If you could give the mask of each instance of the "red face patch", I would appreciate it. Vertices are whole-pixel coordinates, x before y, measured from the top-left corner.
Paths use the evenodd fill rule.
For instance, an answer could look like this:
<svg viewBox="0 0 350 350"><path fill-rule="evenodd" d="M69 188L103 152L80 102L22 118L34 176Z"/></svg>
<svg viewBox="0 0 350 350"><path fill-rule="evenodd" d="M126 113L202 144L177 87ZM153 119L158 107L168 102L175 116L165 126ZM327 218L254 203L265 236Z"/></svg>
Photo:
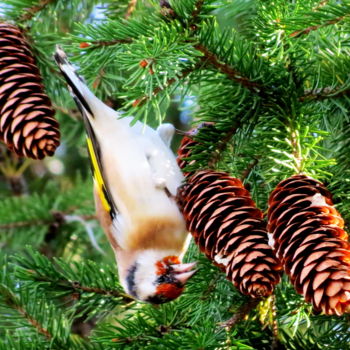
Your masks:
<svg viewBox="0 0 350 350"><path fill-rule="evenodd" d="M176 256L168 256L166 257L165 257L161 260L156 262L156 274L158 275L162 275L167 273L169 265L180 264L180 261L178 257Z"/></svg>
<svg viewBox="0 0 350 350"><path fill-rule="evenodd" d="M158 295L167 299L168 300L172 300L180 296L184 288L183 287L179 287L178 285L170 283L163 283L158 286L156 290L156 295Z"/></svg>

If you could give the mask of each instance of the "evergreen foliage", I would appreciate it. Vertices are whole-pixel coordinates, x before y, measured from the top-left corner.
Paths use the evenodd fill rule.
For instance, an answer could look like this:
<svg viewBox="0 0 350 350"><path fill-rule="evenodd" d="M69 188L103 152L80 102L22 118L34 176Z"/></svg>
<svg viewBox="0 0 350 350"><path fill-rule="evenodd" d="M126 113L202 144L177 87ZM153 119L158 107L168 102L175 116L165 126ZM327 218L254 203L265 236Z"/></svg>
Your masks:
<svg viewBox="0 0 350 350"><path fill-rule="evenodd" d="M275 296L250 307L251 301L239 294L225 276L191 245L186 260L199 260L199 271L190 281L183 296L173 302L156 307L131 300L119 286L113 253L106 238L95 220L91 178L81 118L52 59L55 44L62 46L96 94L108 104L155 127L164 120L174 122L178 128L186 128L204 121L215 122L215 128L197 135L198 144L190 156L196 160L189 170L212 168L225 171L243 180L261 209L266 211L268 195L279 181L298 172L303 172L325 182L333 193L336 205L346 221L350 220L350 143L349 94L350 90L349 57L350 4L346 1L330 0L159 0L1 0L0 19L20 26L31 44L61 125L62 145L53 158L42 161L20 160L0 146L0 231L1 237L0 316L0 349L199 349L349 349L350 336L349 317L329 317L313 314L312 308L296 293L286 278L276 287ZM234 314L238 318L230 329L224 325Z"/></svg>

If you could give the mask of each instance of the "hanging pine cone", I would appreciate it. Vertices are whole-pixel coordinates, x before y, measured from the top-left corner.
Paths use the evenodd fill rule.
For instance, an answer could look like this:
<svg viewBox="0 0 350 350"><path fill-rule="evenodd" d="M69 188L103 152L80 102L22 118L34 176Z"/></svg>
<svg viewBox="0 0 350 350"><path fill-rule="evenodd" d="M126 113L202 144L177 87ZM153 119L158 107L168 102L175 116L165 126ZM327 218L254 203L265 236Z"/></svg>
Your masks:
<svg viewBox="0 0 350 350"><path fill-rule="evenodd" d="M185 218L187 225L201 251L205 253L211 261L225 271L228 279L244 294L255 298L269 296L280 279L280 273L281 267L275 257L272 249L268 244L266 225L262 219L263 214L256 206L249 193L244 187L240 180L233 178L226 173L204 170L196 173L187 179L187 183L179 191L179 205Z"/></svg>
<svg viewBox="0 0 350 350"><path fill-rule="evenodd" d="M340 315L346 312L350 312L350 246L347 241L348 235L343 229L344 223L338 211L334 208L330 192L319 182L304 175L296 175L279 183L277 187L272 193L269 199L268 222L268 229L273 233L277 255L280 259L296 290L305 297L306 301L311 302L316 311L321 311L329 315L335 314Z"/></svg>
<svg viewBox="0 0 350 350"><path fill-rule="evenodd" d="M7 23L0 23L0 137L6 144L11 149L20 156L24 156L36 159L41 159L48 155L49 156L53 155L59 143L59 135L58 124L54 117L54 111L48 96L44 93L44 89L41 77L28 43L18 27Z"/></svg>

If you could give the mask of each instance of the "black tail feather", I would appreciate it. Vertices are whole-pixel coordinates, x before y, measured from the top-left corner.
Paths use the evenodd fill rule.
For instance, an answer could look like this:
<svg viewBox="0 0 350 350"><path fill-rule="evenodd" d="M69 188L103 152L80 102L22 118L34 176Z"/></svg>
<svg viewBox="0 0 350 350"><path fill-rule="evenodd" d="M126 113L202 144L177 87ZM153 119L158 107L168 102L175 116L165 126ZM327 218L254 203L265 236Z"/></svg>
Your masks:
<svg viewBox="0 0 350 350"><path fill-rule="evenodd" d="M66 55L63 50L57 47L56 51L54 55L54 58L59 67L61 72L65 79L68 85L69 90L82 114L84 114L84 110L90 114L93 118L93 114L89 105L79 89L70 77L70 73L75 76L84 84L85 84L82 78L78 75L73 67L68 60Z"/></svg>

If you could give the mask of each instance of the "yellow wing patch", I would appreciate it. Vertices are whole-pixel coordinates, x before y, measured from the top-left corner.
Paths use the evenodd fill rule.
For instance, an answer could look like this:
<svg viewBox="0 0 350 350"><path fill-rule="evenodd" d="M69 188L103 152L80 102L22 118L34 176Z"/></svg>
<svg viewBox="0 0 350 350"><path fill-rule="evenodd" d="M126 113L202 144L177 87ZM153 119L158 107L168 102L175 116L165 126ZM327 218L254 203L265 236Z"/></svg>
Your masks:
<svg viewBox="0 0 350 350"><path fill-rule="evenodd" d="M106 185L105 185L97 159L93 145L92 141L88 136L87 138L87 144L90 157L93 169L93 175L98 194L101 200L103 206L106 211L111 212L111 206L107 199L105 194L106 192Z"/></svg>

